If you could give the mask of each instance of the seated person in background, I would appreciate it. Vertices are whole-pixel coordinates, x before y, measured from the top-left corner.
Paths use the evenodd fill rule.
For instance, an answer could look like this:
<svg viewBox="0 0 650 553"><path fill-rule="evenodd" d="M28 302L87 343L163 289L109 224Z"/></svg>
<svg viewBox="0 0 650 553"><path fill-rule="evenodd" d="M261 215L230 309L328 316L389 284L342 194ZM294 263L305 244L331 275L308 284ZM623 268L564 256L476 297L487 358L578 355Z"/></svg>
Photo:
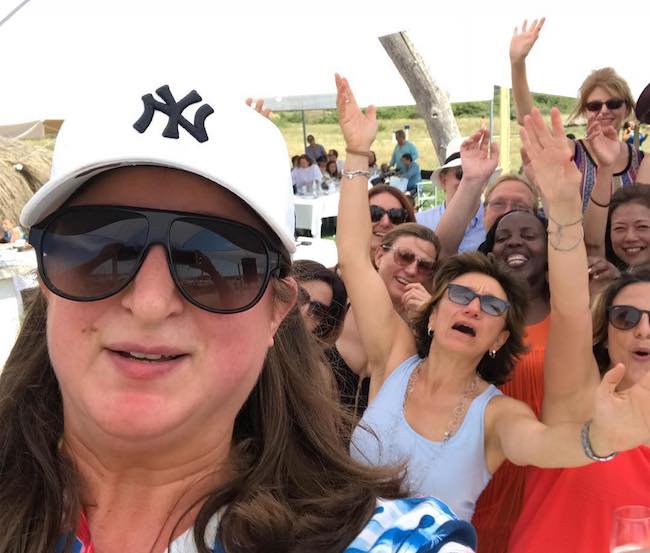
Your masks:
<svg viewBox="0 0 650 553"><path fill-rule="evenodd" d="M325 172L323 175L323 187L332 188L337 188L340 181L341 175L334 160L326 162Z"/></svg>
<svg viewBox="0 0 650 553"><path fill-rule="evenodd" d="M377 177L381 174L381 169L377 161L375 152L371 150L368 162L368 169L370 173L369 179L371 180Z"/></svg>
<svg viewBox="0 0 650 553"><path fill-rule="evenodd" d="M402 173L405 171L404 165L401 157L406 153L410 154L413 161L417 160L419 156L418 150L414 144L406 139L405 131L400 129L395 132L395 136L397 143L393 151L389 164L393 168L394 166L397 172Z"/></svg>
<svg viewBox="0 0 650 553"><path fill-rule="evenodd" d="M327 157L325 156L320 156L316 161L316 163L321 171L321 175L325 176L325 174L327 163Z"/></svg>
<svg viewBox="0 0 650 553"><path fill-rule="evenodd" d="M304 155L299 156L298 167L292 170L291 172L294 189L298 194L311 193L314 182L316 182L319 187L323 178L318 165L312 162L308 155Z"/></svg>
<svg viewBox="0 0 650 553"><path fill-rule="evenodd" d="M402 163L404 170L398 175L401 177L407 179L407 184L406 191L414 199L417 195L417 185L421 180L421 173L419 165L413 159L409 153L404 153L401 158Z"/></svg>
<svg viewBox="0 0 650 553"><path fill-rule="evenodd" d="M2 234L3 242L8 243L13 243L24 238L22 229L9 218L5 218L2 222Z"/></svg>
<svg viewBox="0 0 650 553"><path fill-rule="evenodd" d="M342 173L343 169L344 161L339 159L338 151L334 149L330 149L327 155L328 162L331 161L335 161L337 165L337 169L339 173Z"/></svg>
<svg viewBox="0 0 650 553"><path fill-rule="evenodd" d="M327 155L325 148L321 144L317 144L313 135L311 134L307 136L308 147L307 145L305 149L305 154L310 157L313 162L317 161L319 157Z"/></svg>
<svg viewBox="0 0 650 553"><path fill-rule="evenodd" d="M417 222L430 228L435 231L446 208L456 192L463 175L460 154L460 146L463 140L462 138L455 138L447 145L445 163L432 174L431 179L434 186L438 184L445 194L445 199L443 203L433 208L416 213ZM483 206L478 198L476 211L465 230L463 238L458 248L458 252L471 251L476 251L485 238L485 230L483 226Z"/></svg>
<svg viewBox="0 0 650 553"><path fill-rule="evenodd" d="M291 162L292 170L298 167L299 165L299 163L300 155L294 155L293 157L292 155Z"/></svg>

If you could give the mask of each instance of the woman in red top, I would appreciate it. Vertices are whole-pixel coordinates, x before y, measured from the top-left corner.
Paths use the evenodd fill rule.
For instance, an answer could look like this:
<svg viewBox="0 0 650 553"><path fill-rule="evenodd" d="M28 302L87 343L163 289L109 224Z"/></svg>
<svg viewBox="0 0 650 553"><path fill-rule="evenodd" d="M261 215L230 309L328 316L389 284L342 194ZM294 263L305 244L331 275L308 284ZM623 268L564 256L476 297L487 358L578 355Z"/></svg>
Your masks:
<svg viewBox="0 0 650 553"><path fill-rule="evenodd" d="M593 324L589 306L588 267L583 238L580 195L580 173L573 163L558 110L554 108L551 115L553 129L549 133L537 109L525 119L522 141L531 160L538 184L549 204L549 281L551 293L551 321L545 361L545 391L541 417L547 424L561 420L584 420L593 417L594 405L591 396L605 371L614 371L622 377L615 390L625 395L630 387L650 374L650 272L626 275L612 284L595 305ZM647 504L650 499L650 449L646 444L608 461L578 469L533 471L528 480L522 513L511 537L509 553L566 552L586 551L597 553L607 553L612 513L616 507L628 504ZM596 451L593 458L608 459L610 452Z"/></svg>

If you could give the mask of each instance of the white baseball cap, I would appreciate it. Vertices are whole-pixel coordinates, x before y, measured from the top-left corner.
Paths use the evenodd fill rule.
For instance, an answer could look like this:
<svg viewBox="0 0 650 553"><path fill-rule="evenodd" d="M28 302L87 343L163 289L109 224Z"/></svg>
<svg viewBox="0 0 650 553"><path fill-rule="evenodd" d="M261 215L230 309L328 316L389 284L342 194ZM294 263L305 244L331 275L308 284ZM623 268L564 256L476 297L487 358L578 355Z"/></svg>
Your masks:
<svg viewBox="0 0 650 553"><path fill-rule="evenodd" d="M290 253L295 252L293 192L286 144L279 130L272 122L241 102L224 101L215 86L201 87L194 85L157 83L149 89L125 86L97 99L94 104L66 118L57 137L53 158L50 180L40 188L24 207L20 219L22 225L28 227L40 221L64 204L77 189L90 178L102 172L122 166L153 165L184 170L207 178L235 194L253 209L273 230Z"/></svg>

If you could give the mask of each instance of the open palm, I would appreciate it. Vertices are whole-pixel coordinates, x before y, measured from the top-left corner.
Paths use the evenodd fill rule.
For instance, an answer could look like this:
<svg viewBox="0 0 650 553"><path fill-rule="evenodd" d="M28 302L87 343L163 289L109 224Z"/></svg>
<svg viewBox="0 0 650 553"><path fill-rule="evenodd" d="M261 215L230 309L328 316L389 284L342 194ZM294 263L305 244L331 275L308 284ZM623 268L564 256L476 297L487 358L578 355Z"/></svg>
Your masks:
<svg viewBox="0 0 650 553"><path fill-rule="evenodd" d="M490 143L489 139L490 135L488 129L481 129L465 140L462 144L460 150L464 179L474 179L486 182L494 172L497 166L499 158L499 150L496 143Z"/></svg>
<svg viewBox="0 0 650 553"><path fill-rule="evenodd" d="M599 121L594 121L587 129L588 141L599 165L610 167L614 165L617 160L621 150L622 144L619 140L615 129L611 126L602 126Z"/></svg>
<svg viewBox="0 0 650 553"><path fill-rule="evenodd" d="M524 126L520 131L522 143L533 169L536 183L539 187L544 197L551 201L573 200L580 195L580 188L582 177L572 158L572 152L566 137L559 110L554 107L551 111L551 130L546 126L538 109L534 108L524 119Z"/></svg>
<svg viewBox="0 0 650 553"><path fill-rule="evenodd" d="M368 152L377 134L378 124L376 118L376 110L373 106L369 106L365 114L360 110L348 81L336 73L335 77L337 89L337 108L340 126L348 150Z"/></svg>
<svg viewBox="0 0 650 553"><path fill-rule="evenodd" d="M534 20L528 28L527 20L524 21L520 32L516 26L511 40L509 52L511 61L520 61L526 58L535 43L544 24L546 18L542 18L539 20Z"/></svg>

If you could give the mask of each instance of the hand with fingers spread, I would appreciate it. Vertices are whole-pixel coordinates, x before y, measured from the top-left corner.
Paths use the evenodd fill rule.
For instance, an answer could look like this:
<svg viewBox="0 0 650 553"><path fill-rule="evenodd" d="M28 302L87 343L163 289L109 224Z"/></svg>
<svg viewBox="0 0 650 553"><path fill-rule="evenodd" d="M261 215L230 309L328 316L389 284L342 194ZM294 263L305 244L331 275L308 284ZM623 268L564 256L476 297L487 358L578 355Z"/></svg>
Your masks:
<svg viewBox="0 0 650 553"><path fill-rule="evenodd" d="M264 99L261 98L256 101L254 107L253 104L253 99L254 98L250 97L245 100L246 105L255 109L259 113L266 118L270 118L272 111L270 108L264 108Z"/></svg>
<svg viewBox="0 0 650 553"><path fill-rule="evenodd" d="M490 135L488 129L480 129L463 142L460 149L464 181L474 181L486 183L495 170L498 164L499 154L498 144L494 143L490 144Z"/></svg>
<svg viewBox="0 0 650 553"><path fill-rule="evenodd" d="M616 162L621 152L621 148L624 148L623 143L618 140L618 136L616 130L610 125L604 126L596 119L589 124L587 128L587 135L585 140L589 143L599 166L612 167Z"/></svg>
<svg viewBox="0 0 650 553"><path fill-rule="evenodd" d="M529 28L525 19L520 32L516 26L511 41L509 51L511 62L519 62L524 60L527 56L535 43L544 24L546 18L542 17L540 20L534 19Z"/></svg>
<svg viewBox="0 0 650 553"><path fill-rule="evenodd" d="M337 90L337 108L339 119L339 123L343 134L347 149L352 151L369 152L371 146L377 133L378 125L376 118L376 110L374 106L368 106L365 114L361 111L347 80L336 73L335 78Z"/></svg>
<svg viewBox="0 0 650 553"><path fill-rule="evenodd" d="M524 126L520 130L522 144L530 161L534 174L536 183L545 198L549 201L572 201L580 198L581 174L573 161L572 151L566 137L559 110L555 106L551 111L551 129L547 127L538 109L534 108L524 119Z"/></svg>
<svg viewBox="0 0 650 553"><path fill-rule="evenodd" d="M623 390L615 390L625 375L625 367L622 363L618 363L605 374L596 392L596 397L594 407L593 422L591 426L591 440L594 451L602 456L615 451L623 451L650 443L650 372L646 374L632 386ZM599 448L598 444L605 444Z"/></svg>

